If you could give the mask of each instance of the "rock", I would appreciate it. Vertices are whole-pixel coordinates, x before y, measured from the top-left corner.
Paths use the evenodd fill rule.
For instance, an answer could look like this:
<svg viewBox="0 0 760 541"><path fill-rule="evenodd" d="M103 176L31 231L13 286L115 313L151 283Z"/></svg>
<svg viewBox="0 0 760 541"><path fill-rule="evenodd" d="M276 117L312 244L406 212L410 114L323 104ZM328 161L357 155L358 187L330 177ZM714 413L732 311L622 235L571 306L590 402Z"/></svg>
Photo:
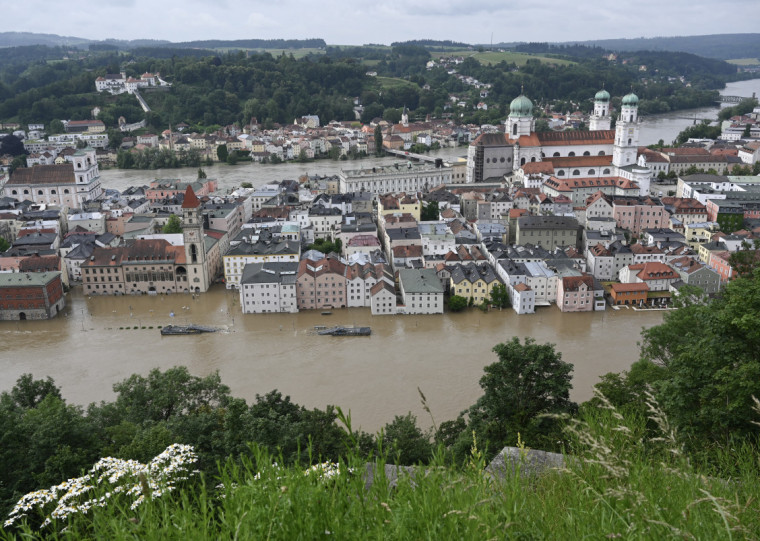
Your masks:
<svg viewBox="0 0 760 541"><path fill-rule="evenodd" d="M400 477L405 475L413 479L417 469L413 466L399 466L391 464L384 464L384 473L390 488L395 488L397 485ZM365 489L369 490L373 484L376 473L377 464L371 463L367 463L364 475L365 485ZM412 480L412 484L414 487L414 483Z"/></svg>
<svg viewBox="0 0 760 541"><path fill-rule="evenodd" d="M544 472L549 469L561 468L565 468L565 459L562 454L530 449L522 450L516 447L504 447L485 469L486 473L495 478L502 479L506 476L507 472L512 472L516 471L516 466L519 466L520 475L536 475Z"/></svg>

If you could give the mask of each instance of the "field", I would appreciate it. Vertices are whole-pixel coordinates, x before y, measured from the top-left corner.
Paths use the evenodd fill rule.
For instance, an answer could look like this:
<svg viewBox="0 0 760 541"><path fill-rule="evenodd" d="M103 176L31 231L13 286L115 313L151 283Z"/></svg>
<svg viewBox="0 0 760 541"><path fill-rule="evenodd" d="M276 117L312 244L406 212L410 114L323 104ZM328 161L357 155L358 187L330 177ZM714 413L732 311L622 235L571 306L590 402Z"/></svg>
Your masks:
<svg viewBox="0 0 760 541"><path fill-rule="evenodd" d="M575 64L575 62L567 60L541 55L508 51L486 51L480 52L468 50L454 50L437 53L432 53L434 58L439 58L443 56L458 56L471 57L486 65L498 64L502 61L509 63L514 63L518 66L524 66L528 60L538 60L544 63L556 65L570 65Z"/></svg>
<svg viewBox="0 0 760 541"><path fill-rule="evenodd" d="M215 48L212 50L225 53L231 51L243 50L258 54L265 53L270 53L273 57L277 57L283 54L289 55L292 54L294 58L299 59L312 54L325 54L324 49L314 48L286 49L254 48L246 48L234 47L232 48Z"/></svg>
<svg viewBox="0 0 760 541"><path fill-rule="evenodd" d="M402 79L398 78L386 77L374 77L375 82L375 86L379 89L384 89L397 88L407 86L411 86L417 88L417 85L409 81Z"/></svg>
<svg viewBox="0 0 760 541"><path fill-rule="evenodd" d="M727 62L735 65L744 66L751 66L760 65L760 59L756 58L743 58L739 59L733 59L727 60Z"/></svg>

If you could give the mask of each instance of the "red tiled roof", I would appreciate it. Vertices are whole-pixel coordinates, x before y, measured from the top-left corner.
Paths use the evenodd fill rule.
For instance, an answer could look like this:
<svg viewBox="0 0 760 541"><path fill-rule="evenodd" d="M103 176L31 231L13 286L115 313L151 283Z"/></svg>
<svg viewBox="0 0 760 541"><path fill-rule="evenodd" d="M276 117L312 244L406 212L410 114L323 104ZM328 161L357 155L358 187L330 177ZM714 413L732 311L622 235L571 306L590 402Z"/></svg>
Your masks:
<svg viewBox="0 0 760 541"><path fill-rule="evenodd" d="M188 185L185 194L182 206L183 209L190 208L197 208L201 206L201 204L195 193L190 185Z"/></svg>

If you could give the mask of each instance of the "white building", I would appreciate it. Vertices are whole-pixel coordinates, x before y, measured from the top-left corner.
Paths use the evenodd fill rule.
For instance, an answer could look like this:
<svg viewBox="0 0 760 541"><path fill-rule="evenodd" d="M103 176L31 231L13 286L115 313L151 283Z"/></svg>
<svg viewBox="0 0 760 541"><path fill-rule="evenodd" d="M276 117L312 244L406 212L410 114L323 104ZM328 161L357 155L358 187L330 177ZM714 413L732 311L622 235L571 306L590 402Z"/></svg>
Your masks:
<svg viewBox="0 0 760 541"><path fill-rule="evenodd" d="M402 299L403 307L399 307L399 312L407 314L442 314L444 306L443 298L444 288L434 269L401 269L399 273L399 286Z"/></svg>
<svg viewBox="0 0 760 541"><path fill-rule="evenodd" d="M296 282L298 267L298 262L287 263L253 263L245 266L240 281L240 303L243 313L294 313L298 312L296 296Z"/></svg>

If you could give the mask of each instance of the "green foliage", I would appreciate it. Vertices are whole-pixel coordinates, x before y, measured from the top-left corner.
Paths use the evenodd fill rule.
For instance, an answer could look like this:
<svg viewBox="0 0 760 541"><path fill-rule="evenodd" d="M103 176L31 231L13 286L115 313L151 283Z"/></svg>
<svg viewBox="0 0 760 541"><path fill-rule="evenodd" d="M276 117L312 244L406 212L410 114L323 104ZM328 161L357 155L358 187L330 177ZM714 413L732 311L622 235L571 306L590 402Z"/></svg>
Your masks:
<svg viewBox="0 0 760 541"><path fill-rule="evenodd" d="M217 147L217 155L220 162L226 162L229 155L229 152L226 144L222 144L218 146Z"/></svg>
<svg viewBox="0 0 760 541"><path fill-rule="evenodd" d="M395 464L406 465L412 465L420 463L426 463L430 460L433 450L430 439L417 425L417 418L409 412L406 416L395 416L393 421L385 425L382 433L383 439L383 446Z"/></svg>
<svg viewBox="0 0 760 541"><path fill-rule="evenodd" d="M4 252L10 248L10 244L5 238L1 237L0 238L0 252Z"/></svg>
<svg viewBox="0 0 760 541"><path fill-rule="evenodd" d="M492 288L490 295L490 303L495 306L501 308L506 308L510 306L510 302L508 292L506 286L503 284L495 284Z"/></svg>
<svg viewBox="0 0 760 541"><path fill-rule="evenodd" d="M653 384L657 397L671 421L694 449L702 450L713 444L727 445L731 442L755 441L757 416L752 410L754 396L760 397L760 360L757 353L760 349L760 271L756 268L749 276L741 277L729 283L718 298L705 302L687 301L677 311L666 313L663 324L643 331L642 358L662 366L660 379Z"/></svg>
<svg viewBox="0 0 760 541"><path fill-rule="evenodd" d="M721 109L718 114L718 120L720 121L727 120L734 116L738 116L745 115L752 112L754 108L758 106L758 100L750 98L742 100L739 104Z"/></svg>
<svg viewBox="0 0 760 541"><path fill-rule="evenodd" d="M205 170L199 167L198 170L197 174L197 178L200 180L208 178L206 173Z"/></svg>
<svg viewBox="0 0 760 541"><path fill-rule="evenodd" d="M439 203L436 201L430 201L424 203L421 213L421 221L436 221L440 219L439 210Z"/></svg>
<svg viewBox="0 0 760 541"><path fill-rule="evenodd" d="M702 123L691 126L680 132L675 139L675 144L683 144L691 138L704 139L716 139L721 133L720 125L714 126L710 125L709 121L702 121Z"/></svg>
<svg viewBox="0 0 760 541"><path fill-rule="evenodd" d="M379 124L374 129L374 135L375 149L376 155L381 156L383 153L383 139L382 130Z"/></svg>
<svg viewBox="0 0 760 541"><path fill-rule="evenodd" d="M183 230L181 220L176 214L171 214L163 228L162 232L166 234L175 234L182 233Z"/></svg>
<svg viewBox="0 0 760 541"><path fill-rule="evenodd" d="M506 445L516 445L519 432L523 441L542 449L556 449L561 438L561 427L556 419L544 416L575 412L577 406L570 399L572 364L562 361L560 353L556 351L553 344L538 345L529 337L522 344L516 336L510 341L496 345L493 349L500 360L484 368L484 375L479 381L484 393L468 411L469 421L468 428L476 432L480 441L486 442L491 453L496 452Z"/></svg>
<svg viewBox="0 0 760 541"><path fill-rule="evenodd" d="M314 243L307 246L306 250L316 250L321 252L325 254L333 253L342 254L342 242L340 239L336 239L333 241L321 238L317 238Z"/></svg>
<svg viewBox="0 0 760 541"><path fill-rule="evenodd" d="M448 300L448 309L453 312L459 312L463 310L469 306L469 302L467 298L457 295L452 295Z"/></svg>
<svg viewBox="0 0 760 541"><path fill-rule="evenodd" d="M248 182L244 182L242 183L241 184L241 188L249 188L247 189L253 188L253 187L252 183Z"/></svg>

